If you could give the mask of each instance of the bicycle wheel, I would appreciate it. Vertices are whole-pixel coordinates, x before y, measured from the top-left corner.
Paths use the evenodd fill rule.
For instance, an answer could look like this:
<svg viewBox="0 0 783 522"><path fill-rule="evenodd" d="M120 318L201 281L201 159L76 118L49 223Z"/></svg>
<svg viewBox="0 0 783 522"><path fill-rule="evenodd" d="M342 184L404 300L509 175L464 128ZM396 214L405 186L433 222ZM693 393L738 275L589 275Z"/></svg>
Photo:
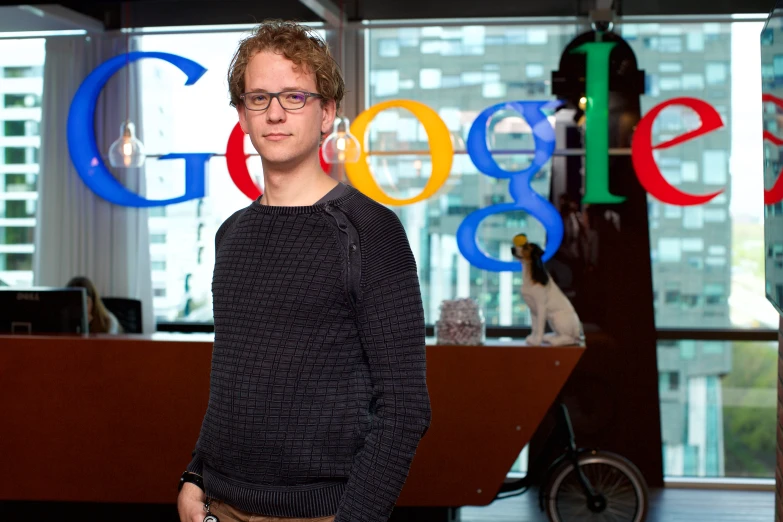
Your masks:
<svg viewBox="0 0 783 522"><path fill-rule="evenodd" d="M628 460L611 452L593 451L579 456L578 460L580 468L596 493L602 496L604 501L592 506L588 506L588 498L572 462L564 461L552 474L547 491L545 507L547 515L552 522L641 522L645 520L649 505L646 482L637 468Z"/></svg>

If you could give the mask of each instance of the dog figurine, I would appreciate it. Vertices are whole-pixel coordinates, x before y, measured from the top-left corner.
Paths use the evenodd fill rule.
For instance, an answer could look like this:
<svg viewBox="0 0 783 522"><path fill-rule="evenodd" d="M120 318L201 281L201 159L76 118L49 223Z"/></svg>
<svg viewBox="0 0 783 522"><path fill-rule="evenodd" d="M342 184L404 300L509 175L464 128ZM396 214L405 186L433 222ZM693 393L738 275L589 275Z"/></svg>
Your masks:
<svg viewBox="0 0 783 522"><path fill-rule="evenodd" d="M545 343L553 346L574 345L581 343L582 329L580 321L573 306L545 269L542 259L543 251L537 244L528 242L525 234L518 234L513 240L512 254L523 264L521 294L531 313L532 332L526 339L527 345L541 345ZM547 322L553 332L544 334Z"/></svg>

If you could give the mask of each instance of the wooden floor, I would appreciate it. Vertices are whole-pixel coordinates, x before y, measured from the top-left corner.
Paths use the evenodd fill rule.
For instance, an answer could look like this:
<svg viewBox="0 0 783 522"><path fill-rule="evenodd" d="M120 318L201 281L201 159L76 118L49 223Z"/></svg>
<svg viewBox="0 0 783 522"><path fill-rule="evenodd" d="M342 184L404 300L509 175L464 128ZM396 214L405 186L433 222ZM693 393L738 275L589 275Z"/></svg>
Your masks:
<svg viewBox="0 0 783 522"><path fill-rule="evenodd" d="M774 522L774 492L767 492L664 489L651 492L651 506L646 522ZM84 522L178 522L175 505L157 505L78 504L66 503L0 501L0 522L17 520L29 522L48 522L52 520L76 520ZM468 507L460 509L459 522L549 522L544 514L538 510L536 493L532 491L526 495L498 501L486 507ZM415 520L428 520L426 516ZM583 522L592 522L587 517Z"/></svg>
<svg viewBox="0 0 783 522"><path fill-rule="evenodd" d="M651 505L646 522L774 522L774 492L683 489L667 489L651 491ZM468 507L460 509L460 522L548 522L546 516L538 509L536 493L532 491L525 495L497 501L487 507Z"/></svg>

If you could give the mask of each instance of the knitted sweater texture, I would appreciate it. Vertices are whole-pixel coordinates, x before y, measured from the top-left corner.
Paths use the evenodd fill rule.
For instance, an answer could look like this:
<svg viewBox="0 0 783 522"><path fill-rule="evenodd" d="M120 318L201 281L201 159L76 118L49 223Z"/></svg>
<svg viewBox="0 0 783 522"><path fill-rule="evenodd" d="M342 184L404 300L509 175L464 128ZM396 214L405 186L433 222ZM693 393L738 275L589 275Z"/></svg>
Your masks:
<svg viewBox="0 0 783 522"><path fill-rule="evenodd" d="M423 310L415 261L400 221L394 213L349 186L339 198L305 207L264 206L256 202L232 215L217 231L213 292L215 332L208 407L188 471L203 475L207 496L220 499L242 510L268 516L309 518L336 515L336 522L386 522L403 486L418 443L430 424L430 404L426 384Z"/></svg>

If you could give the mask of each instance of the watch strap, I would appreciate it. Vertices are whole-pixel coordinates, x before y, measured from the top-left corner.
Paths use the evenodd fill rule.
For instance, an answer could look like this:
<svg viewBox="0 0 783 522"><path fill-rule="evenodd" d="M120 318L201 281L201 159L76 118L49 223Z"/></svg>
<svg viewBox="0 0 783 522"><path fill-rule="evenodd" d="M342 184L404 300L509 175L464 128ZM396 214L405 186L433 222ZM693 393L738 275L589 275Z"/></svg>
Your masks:
<svg viewBox="0 0 783 522"><path fill-rule="evenodd" d="M205 490L204 485L203 479L200 475L187 471L185 471L180 478L178 488L178 492L181 490L185 483L191 483L197 486L203 491Z"/></svg>

